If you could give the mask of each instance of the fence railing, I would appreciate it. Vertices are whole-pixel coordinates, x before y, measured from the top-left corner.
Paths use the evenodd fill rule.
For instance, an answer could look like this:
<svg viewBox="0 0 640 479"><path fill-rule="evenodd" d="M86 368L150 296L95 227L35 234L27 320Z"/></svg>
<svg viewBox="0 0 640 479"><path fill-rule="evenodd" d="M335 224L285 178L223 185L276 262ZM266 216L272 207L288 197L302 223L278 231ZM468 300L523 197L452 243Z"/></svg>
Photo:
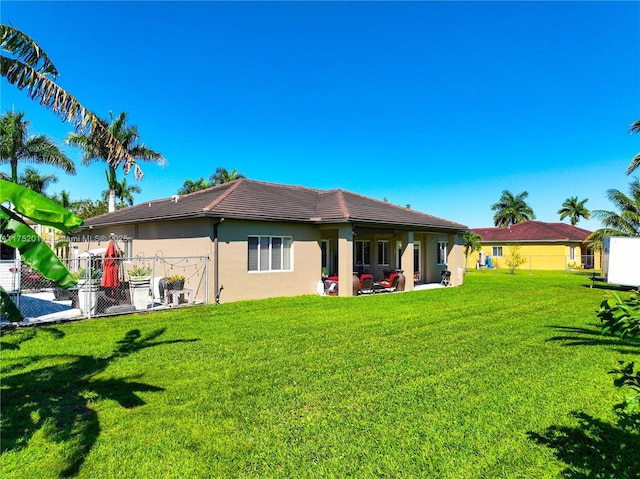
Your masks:
<svg viewBox="0 0 640 479"><path fill-rule="evenodd" d="M531 271L538 270L554 270L558 271L567 270L591 270L595 269L599 270L601 267L599 256L587 255L577 256L573 258L568 255L520 255L524 262L517 267L518 270L527 270ZM491 257L490 263L493 268L502 269L509 269L508 261L509 257L505 255L501 257ZM485 267L489 261L486 261L484 266L477 263L476 267Z"/></svg>
<svg viewBox="0 0 640 479"><path fill-rule="evenodd" d="M78 277L78 285L65 290L58 287L25 264L17 260L5 265L0 265L0 269L7 269L3 286L12 284L11 295L25 319L45 320L87 318L108 315L130 313L209 303L208 278L209 258L205 256L173 257L156 256L111 259L100 256L80 255L80 257L64 261L70 271Z"/></svg>

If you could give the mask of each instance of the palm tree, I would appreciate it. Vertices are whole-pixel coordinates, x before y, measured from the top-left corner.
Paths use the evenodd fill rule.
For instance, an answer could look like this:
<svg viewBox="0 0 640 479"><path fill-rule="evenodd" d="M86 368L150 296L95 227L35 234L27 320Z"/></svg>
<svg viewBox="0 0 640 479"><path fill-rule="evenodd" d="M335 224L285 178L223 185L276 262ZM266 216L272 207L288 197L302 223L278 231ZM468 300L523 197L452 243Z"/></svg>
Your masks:
<svg viewBox="0 0 640 479"><path fill-rule="evenodd" d="M523 221L534 220L535 216L532 209L524 200L528 196L528 192L525 191L515 196L509 190L504 190L498 202L491 206L491 209L496 212L494 216L494 225L500 227L509 226Z"/></svg>
<svg viewBox="0 0 640 479"><path fill-rule="evenodd" d="M62 207L70 211L73 206L73 203L70 198L70 193L63 189L60 193L56 193L51 196L51 199L62 206Z"/></svg>
<svg viewBox="0 0 640 479"><path fill-rule="evenodd" d="M75 175L76 171L74 164L60 149L53 140L43 135L28 135L29 123L24 117L24 113L7 112L0 117L0 164L11 164L11 182L18 183L18 163L31 163L52 165L61 168L68 174Z"/></svg>
<svg viewBox="0 0 640 479"><path fill-rule="evenodd" d="M72 95L55 83L58 73L57 69L42 48L30 37L16 28L6 25L0 25L0 45L2 52L11 56L0 55L0 74L19 89L26 91L29 97L52 111L64 120L72 123L78 132L93 136L106 145L106 160L112 168L116 168L121 165L126 175L133 167L136 180L142 178L143 174L135 160L126 149L110 132L94 113L87 109Z"/></svg>
<svg viewBox="0 0 640 479"><path fill-rule="evenodd" d="M573 226L574 226L579 222L580 218L590 219L590 211L584 206L588 199L586 199L579 201L577 197L570 197L564 201L561 208L557 212L560 216L561 222L564 218L569 217Z"/></svg>
<svg viewBox="0 0 640 479"><path fill-rule="evenodd" d="M183 195L208 188L213 186L207 182L204 177L200 177L198 180L194 181L190 179L185 180L182 188L177 191L178 195Z"/></svg>
<svg viewBox="0 0 640 479"><path fill-rule="evenodd" d="M132 193L140 194L141 190L139 186L133 185L128 185L126 178L123 178L122 181L115 183L114 187L115 198L120 200L120 206L127 204L131 207L134 203ZM112 190L104 190L102 193L103 200L108 201L110 194Z"/></svg>
<svg viewBox="0 0 640 479"><path fill-rule="evenodd" d="M640 167L640 153L633 158L633 159L626 172L628 175L632 173L639 165ZM633 123L630 128L630 132L633 133L640 133L640 120L638 120Z"/></svg>
<svg viewBox="0 0 640 479"><path fill-rule="evenodd" d="M210 182L214 185L218 185L236 180L237 179L245 178L245 175L239 173L237 169L235 169L229 172L228 170L223 167L217 167L215 173L210 176Z"/></svg>
<svg viewBox="0 0 640 479"><path fill-rule="evenodd" d="M593 246L597 247L601 245L604 237L617 236L629 236L631 237L640 236L640 179L637 178L629 184L630 197L615 189L607 190L606 196L616 207L620 212L601 210L596 210L592 211L592 216L600 221L605 227L593 232L587 239Z"/></svg>
<svg viewBox="0 0 640 479"><path fill-rule="evenodd" d="M143 144L138 144L139 136L136 125L130 127L126 126L127 113L123 112L114 119L113 112L109 112L109 123L103 120L99 120L110 132L113 137L117 139L130 156L136 160L152 162L162 165L166 162L161 154L147 147ZM84 151L82 163L88 165L96 161L104 161L108 163L107 181L110 192L108 204L109 212L115 211L115 201L117 184L116 169L109 161L109 145L102 140L104 139L91 134L71 133L67 139L68 144L81 147Z"/></svg>
<svg viewBox="0 0 640 479"><path fill-rule="evenodd" d="M463 235L463 243L465 258L465 271L468 266L468 255L476 251L480 251L482 247L481 243L482 239L482 236L474 233L467 233Z"/></svg>
<svg viewBox="0 0 640 479"><path fill-rule="evenodd" d="M26 168L23 175L20 176L18 183L26 188L44 196L47 195L43 192L49 185L58 181L58 178L54 175L43 175L31 168Z"/></svg>

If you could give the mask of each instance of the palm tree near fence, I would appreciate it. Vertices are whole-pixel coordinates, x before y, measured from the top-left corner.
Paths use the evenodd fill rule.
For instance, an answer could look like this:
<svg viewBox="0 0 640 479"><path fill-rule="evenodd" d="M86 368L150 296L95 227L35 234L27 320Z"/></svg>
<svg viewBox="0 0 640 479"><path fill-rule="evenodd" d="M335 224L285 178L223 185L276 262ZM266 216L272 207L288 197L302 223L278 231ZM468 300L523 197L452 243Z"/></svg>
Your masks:
<svg viewBox="0 0 640 479"><path fill-rule="evenodd" d="M6 25L0 25L0 48L3 53L0 57L0 74L10 83L14 85L20 90L25 90L30 98L51 110L63 120L72 123L78 132L93 135L106 145L106 160L111 167L116 168L121 165L126 175L133 167L136 179L142 178L143 174L135 159L99 120L97 116L85 107L73 96L55 82L59 74L55 66L44 50L30 37L16 28Z"/></svg>
<svg viewBox="0 0 640 479"><path fill-rule="evenodd" d="M588 199L580 200L576 197L570 197L564 201L561 208L557 212L560 216L560 220L569 217L572 225L575 226L579 222L580 218L590 219L590 211L584 206Z"/></svg>
<svg viewBox="0 0 640 479"><path fill-rule="evenodd" d="M633 159L626 172L627 174L631 174L637 168L640 166L640 154L637 154ZM633 123L630 128L630 132L633 133L640 133L640 120L638 120Z"/></svg>
<svg viewBox="0 0 640 479"><path fill-rule="evenodd" d="M529 192L525 191L515 196L509 190L503 190L499 201L491 206L491 210L496 211L494 215L494 225L500 227L504 227L521 222L535 219L534 213L530 206L524 201Z"/></svg>
<svg viewBox="0 0 640 479"><path fill-rule="evenodd" d="M66 139L69 144L80 147L85 151L82 161L83 165L89 165L97 161L107 161L107 180L109 193L108 206L109 213L115 211L116 190L118 186L116 167L109 162L109 145L102 137L91 134L73 133ZM122 112L116 118L111 111L109 121L99 120L119 142L129 155L137 161L154 162L160 165L164 165L166 161L161 154L139 143L139 137L137 126L127 126L127 112Z"/></svg>
<svg viewBox="0 0 640 479"><path fill-rule="evenodd" d="M468 268L468 255L476 251L480 251L482 247L481 243L482 239L481 235L473 233L467 233L463 235L463 243L465 258L465 270L469 269Z"/></svg>
<svg viewBox="0 0 640 479"><path fill-rule="evenodd" d="M592 216L600 221L605 227L592 232L586 240L595 247L601 247L603 238L613 236L630 236L628 237L640 236L640 179L637 178L629 184L629 196L618 190L614 189L607 190L606 196L620 212L601 210L596 210L592 211Z"/></svg>
<svg viewBox="0 0 640 479"><path fill-rule="evenodd" d="M52 165L59 168L74 176L76 172L74 162L63 153L53 140L44 135L29 135L29 121L25 120L23 112L7 112L0 117L0 164L9 164L11 169L10 182L19 183L18 165L24 163Z"/></svg>

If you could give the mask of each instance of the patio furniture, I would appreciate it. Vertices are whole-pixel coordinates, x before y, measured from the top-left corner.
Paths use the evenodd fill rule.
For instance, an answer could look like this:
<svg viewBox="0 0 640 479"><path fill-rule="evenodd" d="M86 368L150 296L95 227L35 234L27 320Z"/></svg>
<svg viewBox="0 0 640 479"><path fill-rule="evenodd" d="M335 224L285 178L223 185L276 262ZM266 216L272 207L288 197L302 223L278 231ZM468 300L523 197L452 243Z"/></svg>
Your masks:
<svg viewBox="0 0 640 479"><path fill-rule="evenodd" d="M441 272L441 284L445 286L448 286L450 283L451 276L451 272L447 270L445 270Z"/></svg>
<svg viewBox="0 0 640 479"><path fill-rule="evenodd" d="M398 283L400 279L400 275L397 273L391 273L388 279L383 280L373 285L375 292L393 292L397 289Z"/></svg>
<svg viewBox="0 0 640 479"><path fill-rule="evenodd" d="M186 301L189 305L193 303L193 289L183 289L179 290L165 290L166 303L174 306L178 306L181 300L185 295L187 296Z"/></svg>
<svg viewBox="0 0 640 479"><path fill-rule="evenodd" d="M360 282L358 290L358 294L369 294L374 292L373 285L373 274L362 274L360 277Z"/></svg>

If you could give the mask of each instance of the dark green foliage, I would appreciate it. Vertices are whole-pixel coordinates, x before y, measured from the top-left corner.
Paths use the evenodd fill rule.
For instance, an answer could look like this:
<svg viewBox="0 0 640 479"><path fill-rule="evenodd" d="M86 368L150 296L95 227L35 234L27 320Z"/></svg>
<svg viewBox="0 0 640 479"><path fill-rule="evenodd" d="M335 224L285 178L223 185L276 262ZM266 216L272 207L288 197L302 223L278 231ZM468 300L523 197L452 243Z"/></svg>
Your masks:
<svg viewBox="0 0 640 479"><path fill-rule="evenodd" d="M601 303L597 315L604 324L602 330L603 334L634 338L640 338L640 295L638 290L634 290L629 298L623 299L617 292L611 291L607 292L613 297L605 300Z"/></svg>
<svg viewBox="0 0 640 479"><path fill-rule="evenodd" d="M620 417L620 422L621 426L630 428L640 432L640 371L634 372L634 361L626 364L623 361L619 361L620 367L611 371L610 374L619 374L614 383L617 387L630 389L631 393L624 396L622 403L614 406Z"/></svg>

